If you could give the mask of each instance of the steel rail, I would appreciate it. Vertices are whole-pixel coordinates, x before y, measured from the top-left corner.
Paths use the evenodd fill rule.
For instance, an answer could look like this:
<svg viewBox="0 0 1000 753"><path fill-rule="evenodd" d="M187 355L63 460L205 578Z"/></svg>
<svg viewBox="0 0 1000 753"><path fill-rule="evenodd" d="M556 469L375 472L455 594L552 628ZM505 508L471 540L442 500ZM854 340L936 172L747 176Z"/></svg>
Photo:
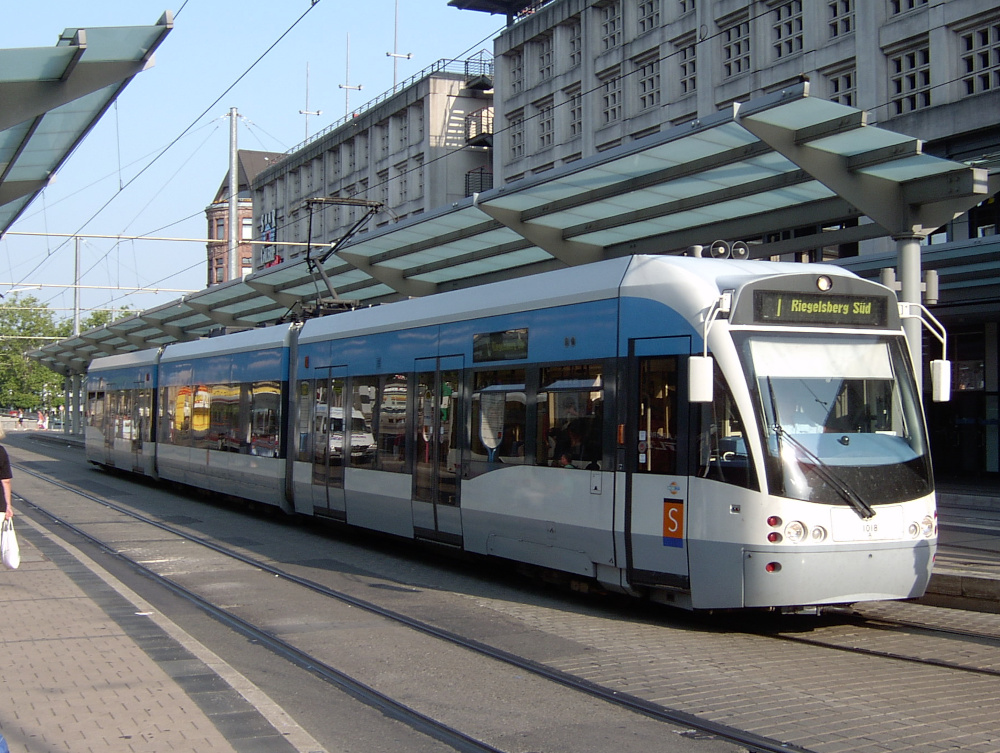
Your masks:
<svg viewBox="0 0 1000 753"><path fill-rule="evenodd" d="M176 528L46 476L28 468L15 464L23 472L140 521L320 594L403 625L430 636L505 663L569 688L664 723L690 728L742 746L752 753L813 753L809 749L742 730L612 689L475 640L333 589ZM131 562L125 555L121 555L93 537L81 532L83 536L114 555ZM211 614L218 608L207 606ZM136 563L136 567L146 570L143 565ZM235 622L241 619L230 615Z"/></svg>

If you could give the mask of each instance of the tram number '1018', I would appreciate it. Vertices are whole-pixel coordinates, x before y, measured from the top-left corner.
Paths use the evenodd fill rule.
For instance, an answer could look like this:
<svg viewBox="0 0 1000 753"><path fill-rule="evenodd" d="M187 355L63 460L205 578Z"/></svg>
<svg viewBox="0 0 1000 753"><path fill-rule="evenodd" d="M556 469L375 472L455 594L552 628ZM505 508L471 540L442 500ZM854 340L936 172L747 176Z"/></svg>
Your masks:
<svg viewBox="0 0 1000 753"><path fill-rule="evenodd" d="M665 500L663 502L663 545L674 547L683 547L684 517L684 504L682 500Z"/></svg>

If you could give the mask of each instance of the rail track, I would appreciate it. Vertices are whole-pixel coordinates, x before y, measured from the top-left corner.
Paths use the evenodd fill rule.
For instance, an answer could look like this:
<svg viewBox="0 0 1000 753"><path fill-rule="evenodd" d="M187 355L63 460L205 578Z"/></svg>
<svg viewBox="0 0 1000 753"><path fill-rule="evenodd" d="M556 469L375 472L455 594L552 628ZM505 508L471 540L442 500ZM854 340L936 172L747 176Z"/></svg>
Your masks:
<svg viewBox="0 0 1000 753"><path fill-rule="evenodd" d="M290 572L262 559L252 557L219 543L190 533L182 528L142 514L107 499L54 479L27 466L15 463L16 470L143 525L148 526L280 579L285 582L378 616L443 642L509 665L584 695L622 708L665 724L687 728L689 734L705 735L729 742L756 753L810 753L808 749L722 724L579 678L532 660L441 628ZM498 749L375 689L304 650L216 604L209 598L179 583L161 572L129 555L126 549L88 531L88 524L71 521L68 516L53 512L42 503L20 495L23 503L47 518L53 526L68 530L126 563L211 615L216 619L298 666L309 670L331 685L418 731L459 751L498 753Z"/></svg>
<svg viewBox="0 0 1000 753"><path fill-rule="evenodd" d="M119 521L111 538L102 533L112 516L185 543L194 550L203 550L238 567L326 600L392 623L437 644L477 653L480 662L496 661L596 703L613 705L674 729L675 734L724 741L751 751L818 751L843 749L843 742L808 735L808 724L785 722L779 717L731 710L723 697L725 684L767 691L769 682L731 659L717 659L727 635L771 673L786 653L815 662L821 674L833 671L848 676L848 665L899 679L894 687L904 687L915 671L944 687L962 687L971 695L1000 698L1000 624L987 615L970 615L968 627L955 618L965 613L906 603L862 604L851 611L814 618L748 620L745 615L719 615L708 618L596 599L580 600L560 592L552 621L530 603L534 596L498 598L488 606L500 616L566 641L578 640L582 622L619 623L628 637L581 635L590 652L583 658L549 657L516 648L491 634L465 635L462 619L448 621L413 605L439 591L452 601L501 589L503 578L483 571L483 586L447 594L448 587L404 569L360 588L338 589L302 573L294 558L259 556L236 535L243 521L259 529L262 521L209 503L204 509L231 516L224 535L198 535L188 524L202 504L189 501L171 510L134 503L108 487L153 488L134 481L96 474L76 486L45 471L48 462L21 464L17 470L82 501L61 506L75 514L49 509L53 526L75 525L102 549L152 572L148 577L166 578L168 588L186 589L170 572L186 570L184 563L150 553L135 558ZM286 649L274 641L277 630L244 618L195 589L202 609L283 657ZM411 726L459 750L490 750L488 737L472 735L415 708ZM675 650L688 650L690 643L711 647L689 658L692 665L721 667L713 677L685 683L685 665L674 668L661 652ZM347 671L331 666L330 684L360 699L371 685ZM325 673L323 657L291 640L287 659ZM364 701L394 718L404 718L406 708L392 709L393 692L376 693ZM822 714L862 715L869 712L845 696ZM827 684L790 687L788 693L836 694L836 679ZM957 719L940 722L953 727L958 741L968 725ZM286 538L312 536L316 531L295 528ZM904 721L913 713L902 705L894 711ZM568 607L579 614L567 621L558 618ZM719 694L716 704L693 700L707 695ZM422 568L428 554L423 550L412 558ZM444 570L455 576L454 560L449 560ZM908 750L893 746L889 732L886 750ZM153 538L153 534L136 533L134 539ZM916 695L903 703L921 704ZM992 728L992 722L979 720L974 723Z"/></svg>

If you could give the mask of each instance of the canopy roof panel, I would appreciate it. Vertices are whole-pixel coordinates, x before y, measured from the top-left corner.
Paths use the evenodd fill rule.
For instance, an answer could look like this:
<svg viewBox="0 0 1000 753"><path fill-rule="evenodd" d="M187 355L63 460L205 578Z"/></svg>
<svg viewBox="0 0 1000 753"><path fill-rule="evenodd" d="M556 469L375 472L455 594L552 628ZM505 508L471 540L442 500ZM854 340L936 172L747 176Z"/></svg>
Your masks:
<svg viewBox="0 0 1000 753"><path fill-rule="evenodd" d="M81 29L65 29L54 48L0 49L0 100L5 104L0 113L0 235L5 233L42 189L135 75L150 64L155 51L172 28L172 17L167 11L154 26Z"/></svg>
<svg viewBox="0 0 1000 753"><path fill-rule="evenodd" d="M356 236L322 265L339 297L364 304L376 304L637 253L683 253L689 245L723 239L736 240L757 233L883 211L883 204L893 204L892 223L912 219L907 213L948 193L956 215L985 199L985 172L921 154L917 139L868 126L861 110L810 97L805 83L705 118L463 200L451 206ZM94 356L201 337L220 327L248 327L274 322L328 294L305 260L296 260L211 288L29 354L58 372L82 373ZM898 228L868 224L843 231L850 240L894 234ZM873 182L864 191L846 190L861 178ZM835 232L823 235L823 245L841 242ZM768 256L775 252L760 246L755 256Z"/></svg>

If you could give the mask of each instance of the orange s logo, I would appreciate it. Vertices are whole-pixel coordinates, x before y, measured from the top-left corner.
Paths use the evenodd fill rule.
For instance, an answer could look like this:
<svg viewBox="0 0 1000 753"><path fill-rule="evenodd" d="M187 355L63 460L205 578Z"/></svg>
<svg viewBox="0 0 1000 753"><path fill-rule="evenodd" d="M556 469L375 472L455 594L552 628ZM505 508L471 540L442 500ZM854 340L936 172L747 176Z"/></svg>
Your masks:
<svg viewBox="0 0 1000 753"><path fill-rule="evenodd" d="M683 547L684 527L684 508L683 501L665 499L663 503L663 542L664 546Z"/></svg>

